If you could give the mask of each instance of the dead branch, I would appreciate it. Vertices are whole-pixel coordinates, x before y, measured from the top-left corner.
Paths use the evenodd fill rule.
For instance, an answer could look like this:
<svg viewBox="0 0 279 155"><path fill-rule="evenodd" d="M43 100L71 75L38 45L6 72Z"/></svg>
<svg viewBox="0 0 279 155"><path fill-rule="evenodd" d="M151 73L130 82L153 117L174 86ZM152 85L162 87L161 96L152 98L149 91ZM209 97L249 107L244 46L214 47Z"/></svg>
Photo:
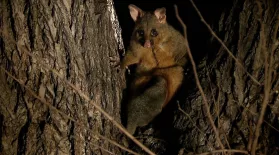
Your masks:
<svg viewBox="0 0 279 155"><path fill-rule="evenodd" d="M200 154L197 155L210 155L214 153L223 153L221 152L230 153L236 153L249 154L248 151L243 150L239 150L229 149L230 150L226 149L222 149L224 150L217 150L213 151Z"/></svg>
<svg viewBox="0 0 279 155"><path fill-rule="evenodd" d="M223 47L228 53L235 61L246 73L252 80L253 81L258 85L261 86L262 84L257 80L248 72L244 66L233 54L224 43L211 28L209 24L206 22L201 13L195 4L192 0L190 0L191 3L198 14L198 15L200 18L202 23L204 23L206 27L207 27L210 32L215 38Z"/></svg>
<svg viewBox="0 0 279 155"><path fill-rule="evenodd" d="M224 149L224 147L219 136L219 132L215 125L212 117L210 113L210 110L207 99L205 95L202 87L199 80L195 63L193 58L191 52L188 41L186 40L185 39L186 43L187 53L192 65L195 78L196 83L199 90L203 99L203 100L205 107L207 115L207 116L212 127L215 133L216 137L216 139L222 149ZM185 31L187 30L187 28L185 24L181 19L180 21L181 23L179 24L183 25L183 31ZM176 5L174 5L176 12L176 16L179 17L178 10ZM185 32L183 33L186 34ZM185 38L187 38L186 36Z"/></svg>
<svg viewBox="0 0 279 155"><path fill-rule="evenodd" d="M54 74L60 78L65 84L71 88L79 95L84 99L94 106L98 111L99 111L109 120L121 131L134 142L145 151L150 154L152 155L156 155L154 153L140 142L124 128L121 124L114 120L115 119L111 116L98 105L93 101L78 88L73 84L71 83L67 80L57 71L56 70L49 67L42 62L44 61L36 61L39 63L46 69ZM21 48L23 52L24 52L31 57L37 60L39 60L25 48L23 47L18 47Z"/></svg>
<svg viewBox="0 0 279 155"><path fill-rule="evenodd" d="M267 106L269 102L271 88L272 82L273 60L274 51L272 47L271 50L270 55L268 55L269 51L267 49L265 33L265 27L264 23L260 20L259 19L261 29L260 32L260 42L262 50L262 51L264 54L265 63L264 84L264 96L261 110L259 118L256 126L255 135L254 141L253 141L251 149L251 154L254 155L256 154L257 147L258 143L258 139L260 134L261 127L264 120L264 117ZM258 1L256 1L257 4L260 11L258 12L262 12L261 3Z"/></svg>
<svg viewBox="0 0 279 155"><path fill-rule="evenodd" d="M52 105L43 98L37 95L36 94L36 93L29 88L19 79L13 76L12 74L2 67L0 68L9 76L14 80L17 82L29 92L33 97L37 99L42 103L46 105L52 110L58 113L64 117L65 118L72 121L78 125L86 129L91 133L93 131L85 125L78 122L83 122L81 121L75 120L74 118L69 116L63 112ZM101 135L96 135L94 132L93 135L97 136L102 139L106 140L118 147L128 152L133 154L137 155L139 154L127 148L108 138ZM101 147L100 149L102 149Z"/></svg>

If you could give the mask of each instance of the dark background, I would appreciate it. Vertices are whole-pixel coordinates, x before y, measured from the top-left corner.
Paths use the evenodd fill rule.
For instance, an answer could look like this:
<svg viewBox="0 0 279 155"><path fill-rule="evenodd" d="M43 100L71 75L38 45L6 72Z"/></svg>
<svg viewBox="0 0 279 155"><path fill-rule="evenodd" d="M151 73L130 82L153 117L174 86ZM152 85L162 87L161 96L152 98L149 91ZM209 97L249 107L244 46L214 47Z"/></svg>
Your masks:
<svg viewBox="0 0 279 155"><path fill-rule="evenodd" d="M196 59L202 58L208 51L208 47L210 47L211 41L211 36L209 32L205 26L201 21L189 0L174 0L170 1L150 0L146 1L142 0L114 0L115 7L122 30L122 35L124 43L126 50L129 43L130 38L134 25L134 23L130 15L128 7L129 4L133 4L145 11L154 11L156 8L165 7L167 11L167 19L168 23L181 32L183 31L181 26L176 18L174 8L175 3L178 7L179 13L182 20L186 23L187 27L188 38L191 50L194 57ZM219 20L222 12L227 11L231 8L232 4L232 0L194 0L194 1L201 12L205 19L212 28L217 29L218 20Z"/></svg>

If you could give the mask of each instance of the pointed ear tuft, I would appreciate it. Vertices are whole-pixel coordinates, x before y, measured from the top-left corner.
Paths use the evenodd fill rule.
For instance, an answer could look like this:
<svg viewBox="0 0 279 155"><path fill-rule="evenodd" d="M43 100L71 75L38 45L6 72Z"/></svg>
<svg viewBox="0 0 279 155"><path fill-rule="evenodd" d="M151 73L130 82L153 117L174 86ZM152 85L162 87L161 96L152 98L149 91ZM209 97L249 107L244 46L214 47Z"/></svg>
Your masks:
<svg viewBox="0 0 279 155"><path fill-rule="evenodd" d="M166 10L163 6L163 8L159 8L154 11L155 16L156 16L160 23L166 23Z"/></svg>
<svg viewBox="0 0 279 155"><path fill-rule="evenodd" d="M132 4L131 3L128 7L130 11L130 14L132 18L135 22L139 19L138 18L142 17L144 13L141 9L136 6Z"/></svg>

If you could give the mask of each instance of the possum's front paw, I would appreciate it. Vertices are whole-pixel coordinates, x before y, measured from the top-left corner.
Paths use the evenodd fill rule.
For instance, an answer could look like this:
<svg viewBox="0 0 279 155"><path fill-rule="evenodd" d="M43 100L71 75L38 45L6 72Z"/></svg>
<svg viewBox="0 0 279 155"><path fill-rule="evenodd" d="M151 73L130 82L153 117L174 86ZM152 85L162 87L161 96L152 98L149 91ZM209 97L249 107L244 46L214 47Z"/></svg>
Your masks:
<svg viewBox="0 0 279 155"><path fill-rule="evenodd" d="M120 60L119 56L111 56L110 58L109 56L110 62L110 66L111 66L115 68L119 68L120 66Z"/></svg>

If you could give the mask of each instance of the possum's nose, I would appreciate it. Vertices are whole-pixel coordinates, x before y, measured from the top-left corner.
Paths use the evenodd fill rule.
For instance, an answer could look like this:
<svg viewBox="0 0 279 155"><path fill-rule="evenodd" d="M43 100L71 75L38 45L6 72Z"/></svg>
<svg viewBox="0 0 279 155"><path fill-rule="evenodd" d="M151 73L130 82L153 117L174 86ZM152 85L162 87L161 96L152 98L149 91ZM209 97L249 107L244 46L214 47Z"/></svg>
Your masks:
<svg viewBox="0 0 279 155"><path fill-rule="evenodd" d="M151 48L151 41L150 40L146 40L144 44L144 47L147 48Z"/></svg>

